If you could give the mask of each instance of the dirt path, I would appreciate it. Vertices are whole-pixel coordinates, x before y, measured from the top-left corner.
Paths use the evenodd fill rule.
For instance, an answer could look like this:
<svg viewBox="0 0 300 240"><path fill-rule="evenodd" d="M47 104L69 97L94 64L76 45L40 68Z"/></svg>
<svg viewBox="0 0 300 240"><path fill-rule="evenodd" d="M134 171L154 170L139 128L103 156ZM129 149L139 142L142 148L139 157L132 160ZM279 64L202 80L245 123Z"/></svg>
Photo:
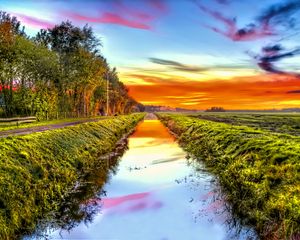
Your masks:
<svg viewBox="0 0 300 240"><path fill-rule="evenodd" d="M42 132L44 131L57 129L75 125L88 122L95 122L100 121L107 118L100 118L102 119L97 118L99 119L94 119L80 120L72 122L67 122L63 123L53 124L42 126L37 126L33 127L16 129L0 131L0 138L11 136L13 136L24 135L38 132Z"/></svg>

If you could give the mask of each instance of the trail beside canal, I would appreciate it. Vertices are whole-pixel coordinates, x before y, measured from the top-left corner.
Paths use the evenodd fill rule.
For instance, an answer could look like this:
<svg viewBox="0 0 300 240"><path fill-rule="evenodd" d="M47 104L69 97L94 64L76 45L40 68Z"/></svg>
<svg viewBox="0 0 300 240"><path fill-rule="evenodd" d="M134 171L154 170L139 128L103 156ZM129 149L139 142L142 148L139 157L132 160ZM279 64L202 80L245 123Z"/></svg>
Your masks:
<svg viewBox="0 0 300 240"><path fill-rule="evenodd" d="M97 119L92 119L78 120L74 119L74 121L70 122L64 122L55 124L51 124L47 125L30 127L24 128L20 128L9 130L0 131L0 138L11 136L25 135L38 132L42 132L46 131L51 130L62 128L69 126L72 126L84 123L93 122L97 122L105 119L107 118L95 118Z"/></svg>

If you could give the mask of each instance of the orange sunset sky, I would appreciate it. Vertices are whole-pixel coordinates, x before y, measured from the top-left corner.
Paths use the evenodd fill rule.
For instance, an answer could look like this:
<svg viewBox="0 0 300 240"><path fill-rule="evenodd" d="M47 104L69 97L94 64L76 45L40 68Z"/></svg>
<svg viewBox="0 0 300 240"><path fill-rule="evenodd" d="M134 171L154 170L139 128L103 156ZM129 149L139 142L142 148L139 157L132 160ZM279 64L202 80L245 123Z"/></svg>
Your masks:
<svg viewBox="0 0 300 240"><path fill-rule="evenodd" d="M300 107L300 102L299 79L289 76L275 75L259 74L252 76L243 76L231 77L226 79L214 78L203 80L192 79L176 76L154 76L139 74L129 74L124 76L124 81L127 82L131 95L144 104L152 105L161 105L191 109L206 109L212 106L221 106L227 109L266 109L281 108Z"/></svg>

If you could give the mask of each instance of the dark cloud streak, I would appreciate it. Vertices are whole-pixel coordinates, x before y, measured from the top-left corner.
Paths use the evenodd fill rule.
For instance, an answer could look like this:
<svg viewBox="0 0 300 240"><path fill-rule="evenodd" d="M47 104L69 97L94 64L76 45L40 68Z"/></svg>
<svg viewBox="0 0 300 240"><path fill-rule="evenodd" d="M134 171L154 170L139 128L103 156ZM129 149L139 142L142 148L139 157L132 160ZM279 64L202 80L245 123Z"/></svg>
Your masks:
<svg viewBox="0 0 300 240"><path fill-rule="evenodd" d="M179 67L184 65L180 63L175 61L162 59L158 58L149 58L150 61L156 64L174 66L176 66Z"/></svg>
<svg viewBox="0 0 300 240"><path fill-rule="evenodd" d="M273 20L277 21L277 24L281 22L291 20L291 15L300 10L300 1L298 0L292 0L294 1L289 1L284 3L276 4L271 6L267 9L257 18L259 22L268 24Z"/></svg>
<svg viewBox="0 0 300 240"><path fill-rule="evenodd" d="M149 58L149 60L153 63L170 67L172 69L181 71L192 72L204 72L208 70L209 70L209 68L193 66L186 65L176 61L168 60L157 58Z"/></svg>
<svg viewBox="0 0 300 240"><path fill-rule="evenodd" d="M300 74L296 73L292 73L287 71L285 71L275 68L277 67L273 64L285 58L293 57L294 56L300 54L300 48L296 48L292 50L284 52L284 48L280 45L278 44L274 44L276 45L269 45L262 48L262 55L257 55L253 57L257 60L257 62L258 66L262 69L268 72L277 74L281 74L292 75L300 78Z"/></svg>

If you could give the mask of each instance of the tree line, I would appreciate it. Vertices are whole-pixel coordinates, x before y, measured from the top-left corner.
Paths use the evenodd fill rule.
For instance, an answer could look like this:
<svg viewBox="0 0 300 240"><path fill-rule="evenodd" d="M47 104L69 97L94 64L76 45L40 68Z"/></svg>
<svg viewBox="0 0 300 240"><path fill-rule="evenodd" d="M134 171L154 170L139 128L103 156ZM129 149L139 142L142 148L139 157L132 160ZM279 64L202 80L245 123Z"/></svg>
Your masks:
<svg viewBox="0 0 300 240"><path fill-rule="evenodd" d="M33 37L26 35L24 28L18 20L5 12L0 11L0 115L7 117L35 115L40 119L55 118L62 115L70 117L77 117L103 115L107 112L111 114L124 114L141 110L142 106L129 96L127 87L119 80L116 68L111 68L105 58L100 52L101 43L94 33L92 28L87 25L83 27L74 26L70 21L63 22L50 29L42 29ZM108 83L109 103L107 110L107 85Z"/></svg>

